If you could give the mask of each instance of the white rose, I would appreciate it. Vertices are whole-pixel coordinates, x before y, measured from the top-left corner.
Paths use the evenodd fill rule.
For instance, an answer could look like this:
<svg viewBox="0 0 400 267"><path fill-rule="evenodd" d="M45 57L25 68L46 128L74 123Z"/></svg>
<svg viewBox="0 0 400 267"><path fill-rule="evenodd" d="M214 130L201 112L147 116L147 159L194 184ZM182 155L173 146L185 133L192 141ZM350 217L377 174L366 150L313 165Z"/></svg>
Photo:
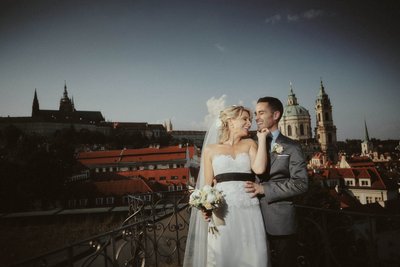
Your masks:
<svg viewBox="0 0 400 267"><path fill-rule="evenodd" d="M211 192L212 191L212 187L210 185L206 185L203 187L203 191L207 194Z"/></svg>
<svg viewBox="0 0 400 267"><path fill-rule="evenodd" d="M213 194L208 194L207 197L207 202L210 203L214 203L217 199L215 195Z"/></svg>

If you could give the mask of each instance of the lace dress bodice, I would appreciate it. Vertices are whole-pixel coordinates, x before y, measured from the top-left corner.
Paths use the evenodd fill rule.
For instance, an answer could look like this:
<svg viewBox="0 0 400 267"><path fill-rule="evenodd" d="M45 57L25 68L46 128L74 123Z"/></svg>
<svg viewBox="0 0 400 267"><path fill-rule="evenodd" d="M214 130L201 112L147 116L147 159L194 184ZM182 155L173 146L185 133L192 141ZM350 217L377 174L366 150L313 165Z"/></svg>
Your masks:
<svg viewBox="0 0 400 267"><path fill-rule="evenodd" d="M237 154L236 157L230 156L232 155L219 154L214 156L212 162L214 174L214 176L224 173L231 173L235 172L242 173L251 173L251 164L249 154L247 153L242 152Z"/></svg>

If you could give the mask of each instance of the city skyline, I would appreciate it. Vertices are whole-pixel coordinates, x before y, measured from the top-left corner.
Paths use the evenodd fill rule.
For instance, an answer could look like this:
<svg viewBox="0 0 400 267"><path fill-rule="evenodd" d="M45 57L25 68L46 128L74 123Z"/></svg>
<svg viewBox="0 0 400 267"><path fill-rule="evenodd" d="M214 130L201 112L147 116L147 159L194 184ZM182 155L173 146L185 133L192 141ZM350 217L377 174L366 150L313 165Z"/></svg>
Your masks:
<svg viewBox="0 0 400 267"><path fill-rule="evenodd" d="M34 91L36 87L41 109L57 109L66 79L69 96L74 98L76 109L101 111L107 121L121 121L162 123L171 119L175 130L205 130L205 122L210 112L215 112L225 105L242 104L252 108L258 98L267 95L277 96L286 105L291 83L299 103L310 112L313 129L315 125L315 103L322 80L333 107L333 119L337 129L338 140L364 139L364 120L366 120L370 137L381 139L399 139L400 123L397 106L400 98L398 70L400 63L398 24L400 15L395 1L368 1L361 5L354 1L321 3L316 1L183 1L87 1L1 1L0 33L3 37L0 43L0 116L30 116Z"/></svg>

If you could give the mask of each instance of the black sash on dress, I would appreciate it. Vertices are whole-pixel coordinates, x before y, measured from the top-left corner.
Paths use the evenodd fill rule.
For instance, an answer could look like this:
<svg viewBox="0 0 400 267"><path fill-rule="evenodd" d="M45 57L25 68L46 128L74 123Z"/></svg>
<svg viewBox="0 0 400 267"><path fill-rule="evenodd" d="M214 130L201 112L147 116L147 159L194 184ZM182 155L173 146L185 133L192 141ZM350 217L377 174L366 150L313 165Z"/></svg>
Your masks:
<svg viewBox="0 0 400 267"><path fill-rule="evenodd" d="M250 181L254 182L255 180L255 175L252 173L238 173L234 172L236 173L225 173L219 174L214 177L217 181L217 183L231 181Z"/></svg>

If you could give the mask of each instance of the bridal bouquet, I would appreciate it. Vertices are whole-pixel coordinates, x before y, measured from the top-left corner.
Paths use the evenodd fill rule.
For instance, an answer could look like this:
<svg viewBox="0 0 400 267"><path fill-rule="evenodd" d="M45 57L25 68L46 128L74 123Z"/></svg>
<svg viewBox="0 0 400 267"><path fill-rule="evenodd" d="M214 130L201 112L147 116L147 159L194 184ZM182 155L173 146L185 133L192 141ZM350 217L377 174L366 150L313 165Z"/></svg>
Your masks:
<svg viewBox="0 0 400 267"><path fill-rule="evenodd" d="M191 194L189 200L189 205L198 209L205 211L209 211L219 207L223 200L223 196L222 191L220 191L215 188L208 185L206 185L200 189L195 189ZM209 231L213 234L219 233L216 226L213 221L212 216L209 225Z"/></svg>

